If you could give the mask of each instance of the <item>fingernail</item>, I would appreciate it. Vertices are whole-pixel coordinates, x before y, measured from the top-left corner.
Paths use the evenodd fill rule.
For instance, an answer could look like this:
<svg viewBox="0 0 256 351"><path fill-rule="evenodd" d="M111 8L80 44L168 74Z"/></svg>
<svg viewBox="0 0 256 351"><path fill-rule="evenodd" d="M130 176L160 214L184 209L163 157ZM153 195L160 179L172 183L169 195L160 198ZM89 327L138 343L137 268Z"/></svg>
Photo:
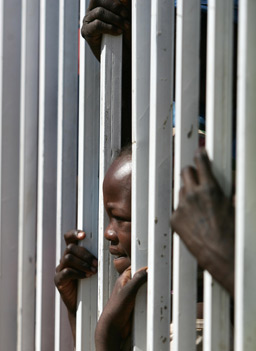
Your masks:
<svg viewBox="0 0 256 351"><path fill-rule="evenodd" d="M81 231L79 233L78 231L77 237L80 238L84 238L85 234L85 232Z"/></svg>
<svg viewBox="0 0 256 351"><path fill-rule="evenodd" d="M90 267L91 272L96 273L97 272L97 268L93 267Z"/></svg>

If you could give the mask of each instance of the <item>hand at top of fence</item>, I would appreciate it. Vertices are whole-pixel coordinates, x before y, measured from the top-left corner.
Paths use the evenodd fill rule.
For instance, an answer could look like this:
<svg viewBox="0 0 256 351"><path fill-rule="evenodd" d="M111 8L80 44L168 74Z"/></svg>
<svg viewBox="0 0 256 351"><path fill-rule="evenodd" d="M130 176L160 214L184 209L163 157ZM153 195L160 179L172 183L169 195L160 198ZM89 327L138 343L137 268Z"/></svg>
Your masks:
<svg viewBox="0 0 256 351"><path fill-rule="evenodd" d="M97 351L104 351L111 350L111 351L120 350L121 343L130 335L132 324L132 315L135 303L136 296L139 289L147 280L147 267L140 268L131 278L131 267L128 267L117 280L110 298L101 315L96 328L95 335L95 343Z"/></svg>
<svg viewBox="0 0 256 351"><path fill-rule="evenodd" d="M69 317L73 333L74 334L73 325L75 327L76 310L77 302L77 295L78 279L83 279L91 276L97 272L98 261L87 249L81 246L78 246L78 242L84 239L86 235L83 231L75 230L71 230L64 235L65 241L67 246L60 261L60 264L56 267L56 271L54 279L55 284L60 293L62 299L68 309Z"/></svg>
<svg viewBox="0 0 256 351"><path fill-rule="evenodd" d="M87 12L83 20L83 25L81 31L82 36L85 38L91 48L92 51L97 59L100 60L101 44L101 39L103 34L119 35L122 34L124 35L124 49L130 51L131 43L131 4L130 0L91 0L88 7Z"/></svg>
<svg viewBox="0 0 256 351"><path fill-rule="evenodd" d="M96 58L100 61L102 34L118 35L123 34L122 74L122 138L121 136L122 146L132 141L131 140L131 59L131 0L90 0L89 6L86 14L84 18L81 33L89 45Z"/></svg>
<svg viewBox="0 0 256 351"><path fill-rule="evenodd" d="M234 208L231 200L225 196L220 186L212 173L210 161L204 149L200 149L196 154L194 159L196 168L190 167L185 167L182 171L181 175L184 185L180 190L178 207L172 216L171 221L172 229L179 235L193 255L195 256L200 266L209 271L216 280L234 297Z"/></svg>

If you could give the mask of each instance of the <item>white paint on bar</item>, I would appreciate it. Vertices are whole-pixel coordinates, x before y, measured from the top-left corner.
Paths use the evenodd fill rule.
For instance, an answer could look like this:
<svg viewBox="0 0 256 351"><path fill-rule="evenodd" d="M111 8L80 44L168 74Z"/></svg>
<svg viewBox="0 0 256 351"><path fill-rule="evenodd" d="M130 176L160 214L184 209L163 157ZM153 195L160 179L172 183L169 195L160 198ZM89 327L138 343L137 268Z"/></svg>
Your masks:
<svg viewBox="0 0 256 351"><path fill-rule="evenodd" d="M63 128L64 118L63 114L64 84L64 43L65 7L65 0L59 0L59 40L58 73L58 120L57 143L57 177L56 220L56 267L59 263L61 258L62 250L62 210L63 202L62 204L63 168ZM56 351L60 350L61 318L61 298L59 293L56 288L55 293L55 339L54 348Z"/></svg>
<svg viewBox="0 0 256 351"><path fill-rule="evenodd" d="M37 289L36 296L36 351L46 351L54 348L54 315L52 312L54 309L54 299L55 289L52 283L52 279L55 269L55 238L53 235L56 229L56 181L57 161L56 157L57 147L57 81L58 70L57 68L58 56L58 3L53 3L48 0L44 0L40 2L40 15L39 82L39 111L38 146L38 190L37 209L38 213L37 222L37 266L36 285Z"/></svg>
<svg viewBox="0 0 256 351"><path fill-rule="evenodd" d="M56 222L56 265L58 265L61 257L65 249L64 237L64 233L71 229L75 229L76 225L76 189L77 167L77 122L78 108L77 104L78 100L78 34L77 21L79 13L78 0L71 3L66 0L61 0L59 11L59 57L58 68L59 72L58 77L58 139L57 162L57 187ZM55 293L55 350L69 351L72 347L72 337L66 308L62 302L59 293L56 288Z"/></svg>
<svg viewBox="0 0 256 351"><path fill-rule="evenodd" d="M198 145L198 116L199 94L199 46L200 4L200 0L180 0L177 5L177 11L176 24L177 28L176 47L176 114L175 123L175 173L174 196L175 208L178 205L179 193L181 182L180 174L183 167L193 163L193 159L194 153ZM195 342L196 335L195 331L196 313L196 293L197 277L196 270L197 268L196 261L188 251L177 235L174 233L174 247L173 295L173 351L191 351L196 349Z"/></svg>
<svg viewBox="0 0 256 351"><path fill-rule="evenodd" d="M100 99L101 103L100 114L100 150L99 183L99 219L98 240L99 244L98 253L99 260L98 271L98 317L100 316L113 288L113 284L117 277L117 273L114 268L112 262L113 259L108 251L109 243L104 237L104 231L108 222L104 207L102 186L105 174L121 145L121 89L122 67L122 36L115 37L108 35L104 35L102 39L101 66L101 82Z"/></svg>
<svg viewBox="0 0 256 351"><path fill-rule="evenodd" d="M136 0L132 2L132 102L132 162L133 166L132 175L132 274L140 268L147 265L148 231L148 186L149 146L149 97L150 75L150 37L151 25L150 21L151 5L151 1L147 0ZM134 326L133 330L134 336L134 350L146 350L146 311L147 307L146 302L146 287L142 287L137 295L134 317Z"/></svg>
<svg viewBox="0 0 256 351"><path fill-rule="evenodd" d="M19 153L20 101L20 43L21 39L20 35L21 29L21 4L20 0L0 0L1 21L0 26L1 31L0 36L0 100L0 154L0 174L0 196L1 225L0 242L0 332L1 348L4 350L15 350L17 345L17 287L18 279L17 275L18 261L18 215L19 205L18 201L19 195Z"/></svg>
<svg viewBox="0 0 256 351"><path fill-rule="evenodd" d="M208 11L207 66L207 119L206 130L207 132L206 145L209 156L212 161L213 172L221 185L226 195L230 197L232 180L231 173L231 161L232 111L232 62L233 10L233 0L226 1L218 0L210 0L208 4ZM208 351L213 350L230 350L230 324L229 297L226 291L216 282L213 279L208 272L205 272L204 287L204 318L205 322L204 341L204 350Z"/></svg>
<svg viewBox="0 0 256 351"><path fill-rule="evenodd" d="M43 227L43 215L42 217L43 209L43 161L44 163L43 155L44 157L43 148L43 140L44 126L44 122L43 118L45 107L44 97L45 81L44 70L45 72L45 15L46 8L45 0L40 2L40 45L39 54L40 52L39 61L39 114L38 137L38 184L37 199L38 197L37 210L38 214L37 221L37 252L39 248L39 251L37 257L36 296L36 338L35 343L36 351L41 351L41 326L42 304L42 263L43 265L42 258L43 234L42 235Z"/></svg>
<svg viewBox="0 0 256 351"><path fill-rule="evenodd" d="M18 330L17 351L33 351L35 347L35 270L36 220L37 180L37 135L38 113L38 46L39 24L39 1L22 0L22 7L21 55L21 84L20 107L20 159L19 182L19 241L18 286L18 299L17 314Z"/></svg>
<svg viewBox="0 0 256 351"><path fill-rule="evenodd" d="M99 119L99 64L91 52L90 48L82 38L80 41L80 68L79 91L79 140L78 163L78 196L77 219L77 228L86 231L86 238L82 244L97 257L98 245L98 191L99 187L98 183L99 155L99 130L100 126ZM76 342L76 351L92 351L95 349L94 342L94 335L97 318L97 275L81 281L79 285L77 315ZM86 12L86 4L88 7L89 1L80 1L80 24Z"/></svg>
<svg viewBox="0 0 256 351"><path fill-rule="evenodd" d="M3 103L3 61L4 39L4 0L0 0L0 165L2 168L2 135ZM2 241L2 227L0 227L0 279L2 275L2 246L3 248ZM2 199L2 173L0 170L0 199ZM0 201L0 223L2 223L2 201Z"/></svg>
<svg viewBox="0 0 256 351"><path fill-rule="evenodd" d="M256 144L255 132L256 130L256 120L255 116L256 106L256 101L255 97L256 91L256 39L255 35L256 31L256 2L253 0L247 0L239 2L239 38L238 61L238 102L237 125L237 181L236 204L236 251L235 302L235 351L243 350L250 351L256 350L256 307L254 299L256 287L255 270L256 244L255 230L256 226L256 195L255 190L256 168L255 156Z"/></svg>
<svg viewBox="0 0 256 351"><path fill-rule="evenodd" d="M169 350L171 306L171 241L170 218L172 207L172 138L173 64L174 34L174 1L158 0L152 0L151 17L151 41L150 106L149 173L149 199L148 230L149 234L148 245L148 282L147 335L147 350L152 351L156 350L160 351Z"/></svg>

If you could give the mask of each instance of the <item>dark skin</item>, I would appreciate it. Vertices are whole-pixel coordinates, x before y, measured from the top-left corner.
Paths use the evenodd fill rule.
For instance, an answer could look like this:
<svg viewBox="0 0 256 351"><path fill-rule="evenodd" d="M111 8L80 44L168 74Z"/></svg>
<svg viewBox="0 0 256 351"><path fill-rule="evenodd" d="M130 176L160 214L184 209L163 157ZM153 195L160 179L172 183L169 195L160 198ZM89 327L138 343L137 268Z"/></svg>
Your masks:
<svg viewBox="0 0 256 351"><path fill-rule="evenodd" d="M103 183L104 205L109 218L109 223L105 230L104 235L106 239L110 242L109 249L110 253L115 256L114 261L114 266L118 273L123 273L131 264L131 184L131 160L124 158L120 158L113 162L106 175Z"/></svg>
<svg viewBox="0 0 256 351"><path fill-rule="evenodd" d="M130 53L131 47L131 4L129 0L125 1L113 0L91 0L85 16L83 20L83 25L81 31L81 33L89 45L96 58L100 61L101 45L102 34L108 34L116 36L122 34L124 35L124 54Z"/></svg>
<svg viewBox="0 0 256 351"><path fill-rule="evenodd" d="M120 346L123 339L127 337L131 330L132 316L136 295L139 288L147 279L146 267L140 270L131 278L131 206L131 157L128 155L119 158L112 163L105 177L103 185L104 205L109 218L109 224L105 230L104 236L110 243L109 250L111 254L115 256L114 261L114 265L120 276L116 283L111 296L102 314L97 326L95 334L96 350L120 350ZM56 270L55 279L55 283L67 308L73 336L75 343L76 325L77 288L79 279L88 278L97 272L97 259L85 248L81 246L77 246L78 241L85 239L85 232L73 230L65 234L65 238L67 246L60 263ZM112 331L108 334L106 331Z"/></svg>
<svg viewBox="0 0 256 351"><path fill-rule="evenodd" d="M68 232L64 235L65 241L67 246L60 261L60 264L56 267L56 271L54 281L57 288L58 289L62 299L66 306L68 311L68 315L72 331L74 342L76 335L76 316L77 298L78 280L81 279L88 278L97 273L98 262L94 255L93 255L85 248L81 246L78 246L78 242L84 239L86 235L83 231L73 230Z"/></svg>
<svg viewBox="0 0 256 351"><path fill-rule="evenodd" d="M132 322L132 313L134 308L136 295L139 289L147 280L147 274L146 267L142 268L136 272L132 279L131 276L131 268L129 266L117 280L111 296L97 324L95 335L95 345L97 351L119 351L123 340L127 338L131 332Z"/></svg>
<svg viewBox="0 0 256 351"><path fill-rule="evenodd" d="M121 342L127 338L131 331L132 319L132 314L134 307L136 294L141 285L146 282L147 276L146 267L141 269L131 278L131 180L131 174L132 166L130 155L116 160L109 169L105 177L103 185L104 205L109 218L109 224L105 230L104 237L110 241L109 252L116 257L113 262L116 270L121 274L116 283L110 298L98 322L95 333L95 343L97 351L109 350L110 351L120 350Z"/></svg>
<svg viewBox="0 0 256 351"><path fill-rule="evenodd" d="M196 168L191 167L187 167L182 170L181 175L184 184L180 191L179 198L179 204L171 219L171 224L172 228L181 238L189 250L196 258L200 266L204 269L208 270L213 277L227 290L232 297L234 297L234 207L231 198L226 197L212 172L210 162L205 149L199 149L196 154L194 160Z"/></svg>

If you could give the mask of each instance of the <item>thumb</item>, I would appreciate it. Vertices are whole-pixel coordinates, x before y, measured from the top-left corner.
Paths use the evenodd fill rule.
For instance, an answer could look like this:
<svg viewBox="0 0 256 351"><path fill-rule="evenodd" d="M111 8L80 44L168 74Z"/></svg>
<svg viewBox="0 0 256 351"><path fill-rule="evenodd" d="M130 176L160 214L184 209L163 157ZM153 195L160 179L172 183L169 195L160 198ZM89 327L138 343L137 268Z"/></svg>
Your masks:
<svg viewBox="0 0 256 351"><path fill-rule="evenodd" d="M144 268L140 268L134 275L127 285L127 288L129 288L130 293L135 294L136 294L139 289L147 280L147 267L142 267Z"/></svg>

